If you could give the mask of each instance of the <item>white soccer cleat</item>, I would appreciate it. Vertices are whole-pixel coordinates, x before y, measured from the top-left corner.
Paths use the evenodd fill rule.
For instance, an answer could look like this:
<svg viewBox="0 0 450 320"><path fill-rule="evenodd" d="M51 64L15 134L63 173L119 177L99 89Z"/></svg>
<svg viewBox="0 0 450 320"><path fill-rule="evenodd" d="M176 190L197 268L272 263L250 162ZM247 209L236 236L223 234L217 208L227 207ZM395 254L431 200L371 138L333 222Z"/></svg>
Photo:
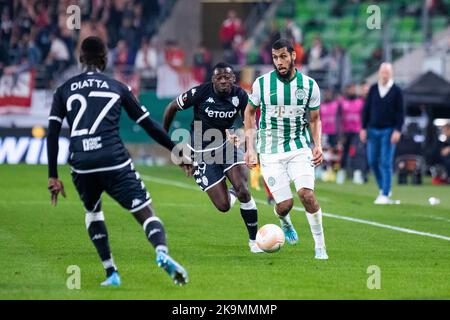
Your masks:
<svg viewBox="0 0 450 320"><path fill-rule="evenodd" d="M248 242L250 248L250 252L253 253L263 253L264 251L258 247L258 246L255 240L249 240L249 244Z"/></svg>
<svg viewBox="0 0 450 320"><path fill-rule="evenodd" d="M385 205L400 204L400 200L391 200L389 196L379 195L378 196L374 202L374 204L379 205Z"/></svg>
<svg viewBox="0 0 450 320"><path fill-rule="evenodd" d="M328 258L328 256L326 252L326 248L324 247L322 248L316 248L315 251L315 259L323 260L327 260Z"/></svg>

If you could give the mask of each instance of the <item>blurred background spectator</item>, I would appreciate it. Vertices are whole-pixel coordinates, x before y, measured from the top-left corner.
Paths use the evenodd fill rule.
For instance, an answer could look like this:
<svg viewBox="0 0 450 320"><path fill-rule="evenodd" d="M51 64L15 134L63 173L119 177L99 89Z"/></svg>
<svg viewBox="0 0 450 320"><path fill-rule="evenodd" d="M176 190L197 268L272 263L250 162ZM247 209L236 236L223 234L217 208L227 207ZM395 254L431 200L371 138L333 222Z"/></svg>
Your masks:
<svg viewBox="0 0 450 320"><path fill-rule="evenodd" d="M212 59L210 51L205 47L203 43L200 43L197 47L194 53L193 60L193 68L194 76L195 80L199 82L203 82L211 77Z"/></svg>
<svg viewBox="0 0 450 320"><path fill-rule="evenodd" d="M224 49L226 50L231 49L234 38L239 35L243 35L244 31L241 19L237 15L236 10L229 10L226 18L223 22L221 27L219 33L220 40Z"/></svg>
<svg viewBox="0 0 450 320"><path fill-rule="evenodd" d="M150 44L150 38L144 37L140 48L137 53L135 63L135 70L141 73L143 78L148 78L154 76L156 69L158 65L158 56L157 51L155 47Z"/></svg>
<svg viewBox="0 0 450 320"><path fill-rule="evenodd" d="M355 155L356 147L359 142L358 136L362 126L362 120L361 115L364 104L364 99L357 96L356 88L356 84L349 84L346 88L345 93L340 100L340 122L341 122L343 146L341 160L341 169L337 174L337 183L343 183L346 177L346 171L351 173L353 168L347 168L351 157Z"/></svg>

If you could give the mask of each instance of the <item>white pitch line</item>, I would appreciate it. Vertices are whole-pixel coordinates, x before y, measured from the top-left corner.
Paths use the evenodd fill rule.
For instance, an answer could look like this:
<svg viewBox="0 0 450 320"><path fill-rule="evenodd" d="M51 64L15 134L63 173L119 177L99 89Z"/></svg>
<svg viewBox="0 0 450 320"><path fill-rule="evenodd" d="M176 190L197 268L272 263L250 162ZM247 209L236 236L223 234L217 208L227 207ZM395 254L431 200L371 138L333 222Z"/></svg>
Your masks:
<svg viewBox="0 0 450 320"><path fill-rule="evenodd" d="M329 213L323 213L323 216L332 218L354 222L378 227L393 230L410 234L414 234L424 236L445 240L450 241L450 237L445 236L436 234L418 231L411 229L393 226L362 219L354 218L335 214ZM141 177L146 180L155 182L157 183L169 185L196 191L202 191L197 187L185 183L144 175ZM258 203L267 205L266 201L256 199L254 200ZM297 211L306 211L300 207L294 206L293 209Z"/></svg>

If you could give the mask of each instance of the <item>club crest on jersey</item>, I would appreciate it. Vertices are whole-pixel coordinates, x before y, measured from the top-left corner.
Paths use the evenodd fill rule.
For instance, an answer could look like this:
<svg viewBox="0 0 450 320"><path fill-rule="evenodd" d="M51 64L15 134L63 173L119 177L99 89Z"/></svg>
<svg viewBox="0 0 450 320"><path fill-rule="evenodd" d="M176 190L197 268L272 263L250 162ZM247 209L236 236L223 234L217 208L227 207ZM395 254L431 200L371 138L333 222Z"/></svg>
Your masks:
<svg viewBox="0 0 450 320"><path fill-rule="evenodd" d="M295 95L298 100L302 100L305 99L306 95L306 93L302 88L298 88L295 92Z"/></svg>
<svg viewBox="0 0 450 320"><path fill-rule="evenodd" d="M238 107L239 103L239 98L236 96L235 95L232 99L232 104L236 107Z"/></svg>

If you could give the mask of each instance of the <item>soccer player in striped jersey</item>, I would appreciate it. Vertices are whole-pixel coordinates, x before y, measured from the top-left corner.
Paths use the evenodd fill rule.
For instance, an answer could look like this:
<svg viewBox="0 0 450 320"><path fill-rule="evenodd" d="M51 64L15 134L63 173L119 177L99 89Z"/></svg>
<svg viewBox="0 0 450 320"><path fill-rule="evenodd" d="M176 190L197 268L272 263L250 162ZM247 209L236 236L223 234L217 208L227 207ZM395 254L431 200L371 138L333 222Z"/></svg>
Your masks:
<svg viewBox="0 0 450 320"><path fill-rule="evenodd" d="M283 230L289 243L294 244L298 242L298 236L291 221L289 213L293 206L293 198L289 183L294 182L297 193L306 210L306 214L315 243L315 259L329 259L326 252L322 222L322 212L314 192L314 167L321 164L323 158L321 142L320 99L320 91L316 82L296 69L294 65L296 56L292 43L285 39L280 39L273 44L272 51L274 70L261 76L255 80L245 113L244 121L245 125L247 150L245 156L246 163L251 168L257 164L257 153L259 154L262 174L274 197L276 204L273 211L279 218ZM261 108L261 114L257 136L256 151L253 145L256 125L255 120L256 108ZM310 146L311 142L315 143L311 151Z"/></svg>

